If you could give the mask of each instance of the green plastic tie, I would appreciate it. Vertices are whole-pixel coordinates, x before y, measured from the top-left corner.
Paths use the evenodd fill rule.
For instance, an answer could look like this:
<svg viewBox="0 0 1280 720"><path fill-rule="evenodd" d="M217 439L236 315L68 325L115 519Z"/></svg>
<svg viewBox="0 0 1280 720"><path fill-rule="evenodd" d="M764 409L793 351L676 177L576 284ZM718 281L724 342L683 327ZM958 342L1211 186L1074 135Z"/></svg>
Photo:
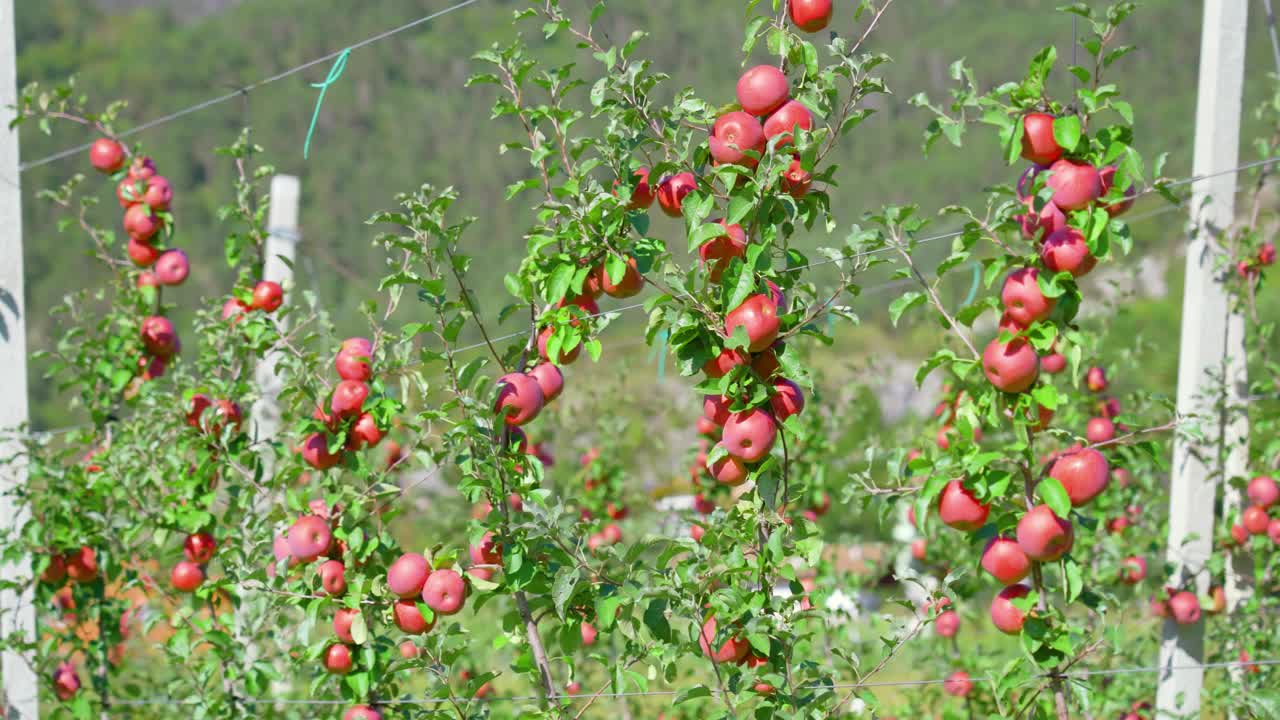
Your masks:
<svg viewBox="0 0 1280 720"><path fill-rule="evenodd" d="M341 77L346 67L351 48L346 48L339 54L324 81L320 83L312 83L311 86L320 90L304 145L304 160L309 158L309 150L317 122L319 113L325 98L328 88Z"/></svg>
<svg viewBox="0 0 1280 720"><path fill-rule="evenodd" d="M974 300L981 281L981 276L980 263L975 261L971 263L973 271L973 278L971 287L968 292L966 299L963 302L961 307L966 306Z"/></svg>
<svg viewBox="0 0 1280 720"><path fill-rule="evenodd" d="M658 342L651 350L647 359L652 360L656 353L658 362L658 372L657 376L660 381L665 377L665 362L667 353L668 329L662 329L659 333L658 338Z"/></svg>

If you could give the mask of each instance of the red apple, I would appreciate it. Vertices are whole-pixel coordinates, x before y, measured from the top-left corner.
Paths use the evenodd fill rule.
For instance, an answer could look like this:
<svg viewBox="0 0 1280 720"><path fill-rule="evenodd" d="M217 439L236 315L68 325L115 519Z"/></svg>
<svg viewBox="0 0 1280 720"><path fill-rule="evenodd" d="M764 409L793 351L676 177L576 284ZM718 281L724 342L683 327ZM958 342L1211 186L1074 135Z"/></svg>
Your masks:
<svg viewBox="0 0 1280 720"><path fill-rule="evenodd" d="M143 356L138 358L138 366L140 371L138 377L144 381L149 381L163 376L167 368L167 359L158 357Z"/></svg>
<svg viewBox="0 0 1280 720"><path fill-rule="evenodd" d="M160 284L171 286L181 285L187 279L190 267L187 255L181 249L169 249L159 255L154 264L154 271L156 279Z"/></svg>
<svg viewBox="0 0 1280 720"><path fill-rule="evenodd" d="M729 453L747 463L756 462L766 457L773 446L777 433L777 427L772 417L766 412L757 408L730 414L723 427L722 443Z"/></svg>
<svg viewBox="0 0 1280 720"><path fill-rule="evenodd" d="M189 561L199 564L206 564L211 560L216 549L216 542L210 533L202 531L188 536L184 542L184 555Z"/></svg>
<svg viewBox="0 0 1280 720"><path fill-rule="evenodd" d="M969 489L959 480L952 480L944 488L940 497L938 510L941 521L952 528L966 532L972 532L982 527L986 522L990 512L990 506L980 503Z"/></svg>
<svg viewBox="0 0 1280 720"><path fill-rule="evenodd" d="M1201 616L1201 609L1199 601L1194 593L1187 591L1180 591L1171 596L1168 602L1169 611L1175 622L1179 624L1193 624L1199 621Z"/></svg>
<svg viewBox="0 0 1280 720"><path fill-rule="evenodd" d="M133 205L142 201L142 197L145 190L145 186L142 182L126 177L119 181L116 187L116 195L120 206L126 210Z"/></svg>
<svg viewBox="0 0 1280 720"><path fill-rule="evenodd" d="M598 635L597 631L592 624L584 620L580 624L580 633L583 646L590 646L594 645Z"/></svg>
<svg viewBox="0 0 1280 720"><path fill-rule="evenodd" d="M163 220L145 204L137 204L130 207L124 212L123 227L129 237L140 242L147 242L157 234L163 227Z"/></svg>
<svg viewBox="0 0 1280 720"><path fill-rule="evenodd" d="M1003 584L1010 585L1016 583L1025 578L1030 572L1030 559L1014 539L1002 536L998 536L989 541L982 554L981 567Z"/></svg>
<svg viewBox="0 0 1280 720"><path fill-rule="evenodd" d="M341 451L332 454L328 448L328 439L324 433L317 432L307 436L300 449L300 453L304 461L310 466L318 470L326 470L336 466L342 462L343 457Z"/></svg>
<svg viewBox="0 0 1280 720"><path fill-rule="evenodd" d="M267 313L271 313L278 309L283 303L283 290L279 283L267 280L257 282L253 290L251 307Z"/></svg>
<svg viewBox="0 0 1280 720"><path fill-rule="evenodd" d="M652 204L655 198L655 194L649 182L649 169L643 167L634 171L633 177L637 178L637 183L631 194L628 205L629 210L639 210L648 209Z"/></svg>
<svg viewBox="0 0 1280 720"><path fill-rule="evenodd" d="M1110 469L1108 461L1099 451L1089 448L1065 453L1053 462L1048 475L1058 480L1066 490L1073 506L1078 507L1088 504L1107 488L1110 478Z"/></svg>
<svg viewBox="0 0 1280 720"><path fill-rule="evenodd" d="M1044 202L1039 211L1035 210L1038 199L1034 196L1024 196L1022 201L1026 208L1026 212L1015 217L1025 238L1031 239L1039 235L1041 239L1067 225L1067 218L1064 212L1050 200Z"/></svg>
<svg viewBox="0 0 1280 720"><path fill-rule="evenodd" d="M224 302L221 312L221 319L225 321L230 320L233 322L238 322L243 314L251 308L237 298L233 297Z"/></svg>
<svg viewBox="0 0 1280 720"><path fill-rule="evenodd" d="M812 33L822 31L829 23L833 13L833 0L788 0L789 12L792 22L801 30Z"/></svg>
<svg viewBox="0 0 1280 720"><path fill-rule="evenodd" d="M660 207L667 216L674 217L682 217L682 200L697 187L697 181L693 174L688 172L684 172L664 179L659 184L657 196Z"/></svg>
<svg viewBox="0 0 1280 720"><path fill-rule="evenodd" d="M353 451L358 451L370 447L378 446L383 437L383 431L379 428L375 419L369 412L361 413L348 432L346 448Z"/></svg>
<svg viewBox="0 0 1280 720"><path fill-rule="evenodd" d="M774 393L770 398L770 405L775 419L779 422L783 422L789 417L803 411L805 403L804 395L799 387L789 379L779 378L773 382Z"/></svg>
<svg viewBox="0 0 1280 720"><path fill-rule="evenodd" d="M349 646L342 644L333 644L328 647L324 655L323 664L326 670L332 674L345 675L351 671L353 666L353 658Z"/></svg>
<svg viewBox="0 0 1280 720"><path fill-rule="evenodd" d="M957 634L960 623L960 617L954 610L948 610L943 612L936 618L934 626L935 631L940 637L949 638L953 637Z"/></svg>
<svg viewBox="0 0 1280 720"><path fill-rule="evenodd" d="M715 617L710 615L704 623L699 633L699 645L704 655L718 664L739 662L745 658L751 647L744 637L737 636L728 638L717 648L715 643L718 638L718 626Z"/></svg>
<svg viewBox="0 0 1280 720"><path fill-rule="evenodd" d="M1236 545L1242 545L1248 541L1249 534L1243 525L1238 523L1232 525L1229 532L1232 539Z"/></svg>
<svg viewBox="0 0 1280 720"><path fill-rule="evenodd" d="M789 85L785 75L776 67L769 65L758 65L746 71L738 81L736 89L737 100L745 112L757 116L767 115L782 106L789 96Z"/></svg>
<svg viewBox="0 0 1280 720"><path fill-rule="evenodd" d="M621 299L631 297L639 293L643 289L644 283L643 275L638 271L635 257L628 257L623 276L616 284L611 280L603 264L600 269L600 286L606 294L612 297Z"/></svg>
<svg viewBox="0 0 1280 720"><path fill-rule="evenodd" d="M162 251L152 246L146 242L130 238L127 247L127 253L131 261L138 267L148 267L154 264L159 257Z"/></svg>
<svg viewBox="0 0 1280 720"><path fill-rule="evenodd" d="M1043 242L1040 252L1041 260L1048 269L1054 272L1068 272L1074 277L1079 278L1089 273L1096 266L1096 260L1090 253L1082 233L1075 228L1067 226L1049 235Z"/></svg>
<svg viewBox="0 0 1280 720"><path fill-rule="evenodd" d="M112 174L118 171L124 166L126 159L126 151L122 144L112 138L99 138L91 144L89 151L90 164L97 170L105 174Z"/></svg>
<svg viewBox="0 0 1280 720"><path fill-rule="evenodd" d="M1086 438L1093 444L1107 442L1115 438L1115 426L1112 420L1105 417L1096 417L1089 420L1086 427Z"/></svg>
<svg viewBox="0 0 1280 720"><path fill-rule="evenodd" d="M1280 488L1270 476L1257 476L1250 481L1247 487L1247 495L1253 505L1268 508L1280 501Z"/></svg>
<svg viewBox="0 0 1280 720"><path fill-rule="evenodd" d="M702 370L709 378L719 378L724 376L733 368L750 362L749 356L736 349L725 348L716 356L704 363Z"/></svg>
<svg viewBox="0 0 1280 720"><path fill-rule="evenodd" d="M747 240L744 229L738 224L725 225L725 221L721 219L716 221L725 226L727 234L710 239L698 248L699 255L702 265L710 265L708 278L713 282L719 282L724 271L734 257L744 257L747 245Z"/></svg>
<svg viewBox="0 0 1280 720"><path fill-rule="evenodd" d="M76 583L88 583L96 579L98 575L98 567L95 550L87 546L82 546L77 550L73 551L66 556L65 561L67 576Z"/></svg>
<svg viewBox="0 0 1280 720"><path fill-rule="evenodd" d="M78 674L74 667L69 663L64 662L55 669L53 676L54 691L59 700L67 701L76 695L80 688L81 684Z"/></svg>
<svg viewBox="0 0 1280 720"><path fill-rule="evenodd" d="M429 623L418 607L415 600L401 599L393 603L393 619L396 626L405 633L413 635L428 633L434 626L434 618Z"/></svg>
<svg viewBox="0 0 1280 720"><path fill-rule="evenodd" d="M927 555L927 541L923 538L917 538L910 543L910 551L914 559L921 562L925 562Z"/></svg>
<svg viewBox="0 0 1280 720"><path fill-rule="evenodd" d="M561 366L565 366L573 363L578 357L582 348L581 342L569 350L565 350L562 346L558 358L552 359L548 353L548 346L555 329L550 326L546 326L539 334L537 342L538 344L538 353L540 358L545 361L554 363Z"/></svg>
<svg viewBox="0 0 1280 720"><path fill-rule="evenodd" d="M747 167L756 167L759 158L748 155L746 151L752 151L758 154L763 153L765 146L765 137L760 121L754 116L743 111L733 111L720 116L714 123L709 141L711 154L716 163L741 165Z"/></svg>
<svg viewBox="0 0 1280 720"><path fill-rule="evenodd" d="M40 575L40 581L47 584L57 584L62 582L67 576L67 567L65 559L62 555L54 554L49 557L49 563Z"/></svg>
<svg viewBox="0 0 1280 720"><path fill-rule="evenodd" d="M387 579L388 587L391 593L401 598L413 598L421 593L431 571L428 563L425 557L417 553L405 553L392 563L387 572Z"/></svg>
<svg viewBox="0 0 1280 720"><path fill-rule="evenodd" d="M731 403L727 397L720 395L704 395L703 412L705 417L719 427L723 427L730 415L729 407Z"/></svg>
<svg viewBox="0 0 1280 720"><path fill-rule="evenodd" d="M420 656L420 650L414 643L412 640L405 640L397 647L402 658L407 659L415 659Z"/></svg>
<svg viewBox="0 0 1280 720"><path fill-rule="evenodd" d="M350 350L344 348L338 352L335 358L335 370L341 379L362 382L367 382L372 379L371 350L356 349Z"/></svg>
<svg viewBox="0 0 1280 720"><path fill-rule="evenodd" d="M520 426L532 421L542 410L545 400L540 387L535 379L523 373L508 373L499 379L498 384L500 388L495 406L495 412L503 416L506 426Z"/></svg>
<svg viewBox="0 0 1280 720"><path fill-rule="evenodd" d="M1269 520L1267 528L1267 534L1274 544L1280 545L1280 518Z"/></svg>
<svg viewBox="0 0 1280 720"><path fill-rule="evenodd" d="M1109 384L1104 369L1096 366L1087 370L1085 379L1087 388L1097 394L1106 390Z"/></svg>
<svg viewBox="0 0 1280 720"><path fill-rule="evenodd" d="M544 403L554 401L562 393L564 382L563 375L557 366L550 362L543 362L536 366L528 373L535 381L543 395Z"/></svg>
<svg viewBox="0 0 1280 720"><path fill-rule="evenodd" d="M334 388L330 404L330 409L334 416L341 418L356 416L360 414L363 404L369 393L369 388L365 383L356 381L342 380Z"/></svg>
<svg viewBox="0 0 1280 720"><path fill-rule="evenodd" d="M1090 164L1061 159L1053 163L1050 169L1051 174L1046 182L1046 186L1054 190L1051 200L1065 212L1083 209L1103 194L1102 181L1097 169Z"/></svg>
<svg viewBox="0 0 1280 720"><path fill-rule="evenodd" d="M1137 556L1130 556L1123 561L1121 568L1120 578L1123 583L1133 585L1145 579L1147 572L1147 563L1144 558Z"/></svg>
<svg viewBox="0 0 1280 720"><path fill-rule="evenodd" d="M483 536L478 544L470 545L469 554L473 563L484 565L500 565L502 561L502 548L495 538L494 534L491 530Z"/></svg>
<svg viewBox="0 0 1280 720"><path fill-rule="evenodd" d="M1125 213L1134 205L1136 194L1136 189L1131 183L1128 188L1124 190L1123 199L1118 201L1114 201L1107 205L1105 209L1111 217L1116 217ZM1111 192L1117 170L1116 166L1110 165L1102 168L1099 172L1102 192L1101 196L1107 196Z"/></svg>
<svg viewBox="0 0 1280 720"><path fill-rule="evenodd" d="M1005 588L993 598L990 607L990 616L995 627L1003 633L1012 635L1020 633L1027 615L1012 604L1013 600L1025 597L1029 594L1030 590L1026 585L1016 584Z"/></svg>
<svg viewBox="0 0 1280 720"><path fill-rule="evenodd" d="M1054 118L1048 114L1040 113L1031 113L1023 117L1022 157L1041 166L1048 166L1060 159L1064 151L1055 140L1053 132Z"/></svg>
<svg viewBox="0 0 1280 720"><path fill-rule="evenodd" d="M142 201L154 211L164 211L169 209L173 196L172 186L163 176L155 175L145 180L145 188Z"/></svg>
<svg viewBox="0 0 1280 720"><path fill-rule="evenodd" d="M766 139L771 140L778 136L782 136L777 142L775 147L781 147L792 142L792 134L797 128L806 131L812 129L813 122L811 113L807 107L798 101L794 100L789 100L770 115L766 120L763 127Z"/></svg>
<svg viewBox="0 0 1280 720"><path fill-rule="evenodd" d="M383 715L377 710L367 705L359 705L349 708L344 714L342 720L383 720Z"/></svg>
<svg viewBox="0 0 1280 720"><path fill-rule="evenodd" d="M1039 371L1039 359L1031 345L1024 338L1015 338L1007 342L1001 342L998 337L990 342L983 352L983 368L986 376L993 386L1004 392L1019 393L1029 389L1036 381Z"/></svg>
<svg viewBox="0 0 1280 720"><path fill-rule="evenodd" d="M697 493L694 498L694 509L701 514L711 514L715 509L715 504L708 499L703 493Z"/></svg>
<svg viewBox="0 0 1280 720"><path fill-rule="evenodd" d="M971 692L974 686L968 673L962 670L956 670L944 681L943 688L947 694L957 697L965 697Z"/></svg>
<svg viewBox="0 0 1280 720"><path fill-rule="evenodd" d="M203 582L205 578L204 572L199 565L190 561L184 560L176 564L171 571L171 583L177 591L187 593L194 592Z"/></svg>
<svg viewBox="0 0 1280 720"><path fill-rule="evenodd" d="M1268 524L1270 520L1268 516L1267 509L1259 506L1251 506L1245 509L1242 516L1242 523L1245 529L1252 535L1258 535L1266 533Z"/></svg>
<svg viewBox="0 0 1280 720"><path fill-rule="evenodd" d="M135 286L140 289L144 287L159 287L161 283L153 272L148 271L144 271L139 273L136 279Z"/></svg>
<svg viewBox="0 0 1280 720"><path fill-rule="evenodd" d="M1026 512L1017 524L1016 533L1018 544L1031 559L1043 562L1053 562L1065 555L1072 547L1074 538L1072 525L1069 521L1058 517L1047 505L1039 505Z"/></svg>
<svg viewBox="0 0 1280 720"><path fill-rule="evenodd" d="M741 459L731 454L725 456L711 464L708 471L712 478L722 484L730 486L737 486L746 480L748 473L744 463Z"/></svg>
<svg viewBox="0 0 1280 720"><path fill-rule="evenodd" d="M422 599L432 610L441 615L452 615L458 612L463 605L466 593L466 588L464 580L458 573L451 569L441 569L430 573L423 587L422 594Z"/></svg>
<svg viewBox="0 0 1280 720"><path fill-rule="evenodd" d="M130 168L128 172L128 177L139 180L144 180L148 179L156 174L156 167L154 162L150 157L142 156L135 156L130 164Z"/></svg>
<svg viewBox="0 0 1280 720"><path fill-rule="evenodd" d="M1277 254L1276 248L1273 242L1268 241L1261 246L1256 257L1258 264L1262 266L1268 266L1272 265L1276 262Z"/></svg>
<svg viewBox="0 0 1280 720"><path fill-rule="evenodd" d="M803 166L799 158L795 158L783 174L781 184L783 191L798 199L807 195L812 186L812 174L804 170Z"/></svg>
<svg viewBox="0 0 1280 720"><path fill-rule="evenodd" d="M749 344L748 349L753 352L761 352L770 346L777 337L779 329L778 308L773 299L766 294L757 294L749 297L736 308L728 313L725 320L725 335L732 338L736 328L741 327L745 328Z"/></svg>
<svg viewBox="0 0 1280 720"><path fill-rule="evenodd" d="M143 320L140 330L141 341L151 355L167 358L173 355L178 349L178 339L175 328L170 320L162 316L151 316Z"/></svg>
<svg viewBox="0 0 1280 720"><path fill-rule="evenodd" d="M1006 277L1001 294L1001 300L1009 317L1022 328L1028 327L1035 322L1046 319L1052 311L1056 303L1056 299L1044 297L1037 283L1038 271L1029 267L1015 270Z"/></svg>
<svg viewBox="0 0 1280 720"><path fill-rule="evenodd" d="M325 519L315 515L306 515L297 519L287 532L290 555L302 562L310 562L316 559L328 549L332 540L332 533L328 523Z"/></svg>
<svg viewBox="0 0 1280 720"><path fill-rule="evenodd" d="M341 561L332 559L326 561L319 566L318 573L321 579L321 586L328 595L335 597L345 594L347 587L345 576L345 566Z"/></svg>

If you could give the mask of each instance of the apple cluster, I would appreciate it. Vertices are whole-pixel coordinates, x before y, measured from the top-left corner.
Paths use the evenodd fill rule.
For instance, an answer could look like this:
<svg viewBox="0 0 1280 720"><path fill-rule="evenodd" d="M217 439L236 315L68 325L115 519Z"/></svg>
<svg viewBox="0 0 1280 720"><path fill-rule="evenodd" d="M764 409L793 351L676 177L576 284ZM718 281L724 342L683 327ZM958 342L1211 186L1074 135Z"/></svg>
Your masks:
<svg viewBox="0 0 1280 720"><path fill-rule="evenodd" d="M170 579L172 586L181 593L193 593L204 582L208 563L212 560L216 547L216 542L212 535L204 530L189 535L185 540L183 547L184 560L178 562L171 570Z"/></svg>
<svg viewBox="0 0 1280 720"><path fill-rule="evenodd" d="M282 286L275 281L263 280L256 283L250 294L250 298L247 302L234 294L224 303L221 313L222 319L237 322L242 318L243 314L255 310L270 314L275 312L283 303L284 292Z"/></svg>
<svg viewBox="0 0 1280 720"><path fill-rule="evenodd" d="M333 363L340 380L330 392L328 405L318 404L313 412L313 419L319 422L324 428L307 436L297 450L306 464L317 470L323 471L341 464L346 454L377 446L383 438L385 430L379 426L373 414L365 410L365 405L370 396L369 382L373 379L372 365L373 345L366 338L354 337L343 341ZM331 449L331 435L345 436L345 442L336 450Z"/></svg>
<svg viewBox="0 0 1280 720"><path fill-rule="evenodd" d="M1271 510L1280 502L1280 487L1274 479L1268 476L1256 476L1247 485L1246 494L1250 504L1241 514L1239 522L1233 524L1230 533L1233 545L1245 545L1248 541L1248 537L1254 535L1267 535L1272 542L1280 546L1280 518L1272 518Z"/></svg>
<svg viewBox="0 0 1280 720"><path fill-rule="evenodd" d="M583 475L584 505L579 513L583 522L594 523L595 529L588 537L587 546L592 553L603 546L621 543L624 536L618 522L627 517L629 510L617 495L620 489L612 467L602 459L599 449L593 447L579 457Z"/></svg>
<svg viewBox="0 0 1280 720"><path fill-rule="evenodd" d="M1273 242L1268 241L1263 244L1252 258L1245 258L1238 261L1236 267L1238 275L1242 278L1248 279L1257 275L1262 267L1272 266L1275 262L1277 254L1275 246Z"/></svg>
<svg viewBox="0 0 1280 720"><path fill-rule="evenodd" d="M64 624L73 624L76 619L75 611L76 605L72 585L94 583L99 577L99 569L95 552L90 546L82 546L75 550L67 552L56 552L49 555L47 564L39 576L40 581L48 585L62 585L54 592L54 603L62 611ZM66 701L74 697L81 687L81 681L77 669L70 661L64 661L56 667L52 676L54 692L60 700Z"/></svg>

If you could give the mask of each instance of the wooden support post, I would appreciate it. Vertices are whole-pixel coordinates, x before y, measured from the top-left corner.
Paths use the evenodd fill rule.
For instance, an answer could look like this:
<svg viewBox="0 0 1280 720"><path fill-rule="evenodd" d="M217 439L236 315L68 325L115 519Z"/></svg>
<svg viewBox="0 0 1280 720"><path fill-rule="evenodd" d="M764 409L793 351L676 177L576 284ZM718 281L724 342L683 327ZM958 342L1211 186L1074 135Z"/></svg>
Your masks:
<svg viewBox="0 0 1280 720"><path fill-rule="evenodd" d="M275 175L271 182L268 234L262 279L276 282L286 289L285 302L288 303L293 292L293 266L298 235L299 181L297 177L288 175ZM262 397L253 407L253 422L255 437L260 440L274 437L280 429L281 419L277 399L282 383L275 373L275 353L271 352L258 367L255 378Z"/></svg>
<svg viewBox="0 0 1280 720"><path fill-rule="evenodd" d="M1180 416L1195 415L1202 431L1201 441L1179 432L1174 443L1167 559L1176 569L1168 584L1185 586L1202 594L1208 590L1209 576L1205 564L1212 551L1216 491L1220 480L1244 473L1247 458L1247 417L1237 411L1220 414L1216 407L1225 383L1228 405L1239 405L1241 394L1247 391L1243 316L1232 312L1223 269L1219 271L1221 247L1218 237L1234 223L1236 175L1231 171L1238 163L1248 0L1206 0L1204 5L1193 173L1196 178L1216 174L1193 183L1191 209L1195 231L1187 250L1177 401ZM1163 719L1198 717L1204 674L1204 624L1180 625L1166 619L1159 659L1157 717Z"/></svg>
<svg viewBox="0 0 1280 720"><path fill-rule="evenodd" d="M0 436L0 528L6 535L19 531L28 521L28 513L11 494L25 485L28 476L20 433L25 432L29 421L27 390L27 354L25 330L26 309L24 292L21 193L19 166L19 137L17 129L8 129L7 122L0 126L0 369ZM0 566L0 581L25 583L29 586L24 591L0 590L0 636L34 641L35 621L34 597L30 584L32 571L30 558ZM8 650L0 660L0 678L3 682L3 708L5 718L38 719L38 687L33 658ZM17 104L14 0L0 0L0 107L8 108Z"/></svg>

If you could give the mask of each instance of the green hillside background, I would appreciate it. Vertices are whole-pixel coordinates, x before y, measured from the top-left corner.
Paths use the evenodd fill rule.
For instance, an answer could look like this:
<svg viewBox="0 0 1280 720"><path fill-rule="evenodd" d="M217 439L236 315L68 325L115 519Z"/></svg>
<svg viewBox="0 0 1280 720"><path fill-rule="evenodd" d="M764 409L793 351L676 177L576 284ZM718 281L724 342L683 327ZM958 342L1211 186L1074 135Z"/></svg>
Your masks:
<svg viewBox="0 0 1280 720"><path fill-rule="evenodd" d="M231 141L244 123L281 171L302 177L299 284L316 292L344 332L362 332L358 303L371 297L384 262L364 221L374 210L390 206L396 193L426 182L459 187L464 211L480 218L466 238L479 263L482 312L492 318L504 302L501 279L523 253L522 229L532 216L523 202L504 202L504 187L525 176L524 158L496 153L516 128L489 119L492 90L463 88L477 50L512 38L514 0L484 1L352 54L344 77L328 92L308 162L301 154L316 97L309 83L322 80L328 68L318 67L141 135L146 150L175 185L180 228L175 242L194 259L191 280L167 296L184 308L220 302L230 288L214 209L230 196L230 166L212 150ZM126 2L46 0L17 3L19 82L56 82L74 73L94 100L128 99L125 128L246 84L445 7L448 0L228 0ZM982 188L1018 172L1002 165L994 144L976 132L962 151L939 145L927 159L921 152L921 131L929 119L905 100L920 90L941 99L949 85L947 66L965 57L985 86L1020 76L1029 57L1046 44L1057 44L1060 57L1071 57L1072 23L1050 0L897 0L870 45L895 59L884 72L894 95L877 101L878 113L855 133L835 161L844 168L834 201L844 229L881 204L915 202L927 209L977 200ZM1138 145L1147 157L1169 150L1168 175L1189 173L1202 3L1151 0L1128 25L1121 42L1140 48L1117 66L1113 77L1138 110ZM732 101L745 2L741 0L626 2L613 2L602 26L616 39L638 28L652 34L641 51L674 78L669 89L689 85L718 103ZM89 166L78 156L23 173L29 345L34 350L51 346L60 333L48 313L70 290L101 283L103 271L88 258L86 238L58 232L49 207L35 192ZM1181 262L1172 262L1169 298L1132 307L1118 322L1154 333L1162 347L1146 379L1173 387ZM888 295L860 300L867 327L842 337L833 353L922 355L926 331L891 331L883 311ZM1250 110L1267 95L1272 61L1260 5L1252 4L1245 107ZM48 387L37 364L30 377L34 427L49 428L77 421L78 415ZM1182 231L1183 215L1169 212L1136 228L1139 252L1172 252ZM22 129L23 158L28 161L91 138L68 124L49 139L32 127ZM1253 159L1247 143L1261 129L1250 112L1245 122L1243 158ZM861 30L847 14L837 16L831 28L845 35ZM680 234L678 223L656 219L655 233ZM1064 93L1073 81L1061 66L1053 78ZM560 58L572 57L573 49L562 44L549 49ZM103 222L117 223L114 207L106 207ZM623 335L636 318L607 332ZM585 12L592 2L564 0Z"/></svg>

